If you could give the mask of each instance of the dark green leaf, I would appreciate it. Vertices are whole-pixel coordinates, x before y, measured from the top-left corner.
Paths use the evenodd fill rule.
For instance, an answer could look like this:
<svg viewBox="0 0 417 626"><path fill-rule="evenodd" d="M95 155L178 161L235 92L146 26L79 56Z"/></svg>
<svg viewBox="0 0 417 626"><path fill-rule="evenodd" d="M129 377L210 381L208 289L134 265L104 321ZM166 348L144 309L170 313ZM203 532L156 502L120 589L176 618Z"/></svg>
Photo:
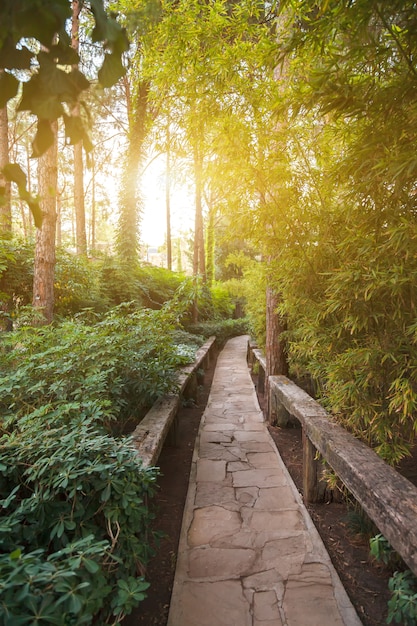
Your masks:
<svg viewBox="0 0 417 626"><path fill-rule="evenodd" d="M54 139L54 134L51 127L49 120L39 119L37 126L37 132L33 141L32 144L33 151L31 157L38 157L42 155L53 143Z"/></svg>
<svg viewBox="0 0 417 626"><path fill-rule="evenodd" d="M11 69L29 69L31 61L34 55L25 47L21 49L16 49L15 45L11 37L5 41L0 49L0 68Z"/></svg>
<svg viewBox="0 0 417 626"><path fill-rule="evenodd" d="M2 171L7 180L14 182L18 185L19 189L20 187L26 188L27 179L26 175L20 166L16 163L9 163L3 167Z"/></svg>
<svg viewBox="0 0 417 626"><path fill-rule="evenodd" d="M85 135L85 130L81 118L76 116L69 116L64 113L65 133L67 138L70 144L74 145L83 140Z"/></svg>
<svg viewBox="0 0 417 626"><path fill-rule="evenodd" d="M125 73L125 69L122 64L120 56L116 54L106 54L104 60L103 64L101 68L98 73L98 77L100 84L104 87L109 87L115 84Z"/></svg>
<svg viewBox="0 0 417 626"><path fill-rule="evenodd" d="M16 96L19 84L19 83L15 77L9 73L5 72L0 74L0 108L2 108L7 104L8 100Z"/></svg>

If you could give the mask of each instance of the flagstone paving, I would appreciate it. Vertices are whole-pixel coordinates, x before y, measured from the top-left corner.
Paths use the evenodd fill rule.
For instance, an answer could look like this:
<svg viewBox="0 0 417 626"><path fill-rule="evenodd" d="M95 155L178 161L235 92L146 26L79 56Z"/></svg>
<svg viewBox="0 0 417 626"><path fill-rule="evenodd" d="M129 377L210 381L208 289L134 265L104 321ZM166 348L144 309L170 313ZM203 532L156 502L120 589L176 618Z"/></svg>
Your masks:
<svg viewBox="0 0 417 626"><path fill-rule="evenodd" d="M333 567L322 542L267 430L246 363L247 337L238 337L229 341L219 356L210 395L197 438L183 523L169 617L167 626L362 626L359 619Z"/></svg>

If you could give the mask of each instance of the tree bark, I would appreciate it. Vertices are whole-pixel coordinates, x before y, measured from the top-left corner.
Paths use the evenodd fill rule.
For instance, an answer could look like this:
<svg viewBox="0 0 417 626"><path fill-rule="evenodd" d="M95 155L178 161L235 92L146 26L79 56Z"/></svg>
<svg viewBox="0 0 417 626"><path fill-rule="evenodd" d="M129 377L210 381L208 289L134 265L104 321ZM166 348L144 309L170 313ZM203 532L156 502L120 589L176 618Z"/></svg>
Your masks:
<svg viewBox="0 0 417 626"><path fill-rule="evenodd" d="M266 402L265 413L269 417L269 376L280 375L288 376L288 362L285 341L282 340L281 335L287 328L286 321L281 318L277 311L279 303L279 295L268 285L266 293L266 340L265 353L266 361L265 384L265 398Z"/></svg>
<svg viewBox="0 0 417 626"><path fill-rule="evenodd" d="M34 267L33 294L33 306L42 311L44 318L44 323L51 323L53 319L54 295L55 249L56 225L57 216L56 209L57 174L57 160L58 156L57 143L57 122L53 122L53 127L55 138L53 145L38 159L38 184L40 199L40 204L43 216L42 226L36 232L35 260Z"/></svg>
<svg viewBox="0 0 417 626"><path fill-rule="evenodd" d="M212 204L210 202L208 212L208 221L206 239L207 256L206 265L207 281L210 287L212 285L214 280L215 274L214 253L215 251L215 210Z"/></svg>
<svg viewBox="0 0 417 626"><path fill-rule="evenodd" d="M11 186L9 181L7 181L0 171L0 236L10 236L12 231L11 195ZM0 170L9 163L8 123L8 119L7 106L0 109Z"/></svg>
<svg viewBox="0 0 417 626"><path fill-rule="evenodd" d="M172 249L171 226L171 217L170 194L170 138L169 127L167 133L167 143L166 166L166 229L167 251L167 268L172 271Z"/></svg>
<svg viewBox="0 0 417 626"><path fill-rule="evenodd" d="M74 157L74 200L76 227L76 250L78 256L87 255L87 246L86 225L85 212L84 189L84 171L82 147L82 142L80 141L73 147ZM79 49L79 17L82 6L80 0L72 0L72 15L71 44L74 50L78 53ZM80 111L79 103L73 110L73 115L79 115Z"/></svg>
<svg viewBox="0 0 417 626"><path fill-rule="evenodd" d="M200 151L196 145L194 151L194 163L195 185L195 226L194 239L193 262L193 272L194 276L200 274L205 282L206 278L205 258L204 241L203 217L202 206L202 157Z"/></svg>

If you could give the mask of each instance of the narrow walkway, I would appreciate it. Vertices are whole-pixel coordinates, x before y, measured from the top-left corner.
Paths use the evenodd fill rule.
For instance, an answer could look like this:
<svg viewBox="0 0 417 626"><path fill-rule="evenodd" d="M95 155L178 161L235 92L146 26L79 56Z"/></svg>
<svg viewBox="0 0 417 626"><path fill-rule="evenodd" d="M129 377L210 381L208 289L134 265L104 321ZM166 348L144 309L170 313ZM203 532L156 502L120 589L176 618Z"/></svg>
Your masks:
<svg viewBox="0 0 417 626"><path fill-rule="evenodd" d="M202 420L197 438L183 523L168 626L362 626L334 570L327 553L266 428L246 363L247 337L239 337L229 341L218 359L209 401Z"/></svg>

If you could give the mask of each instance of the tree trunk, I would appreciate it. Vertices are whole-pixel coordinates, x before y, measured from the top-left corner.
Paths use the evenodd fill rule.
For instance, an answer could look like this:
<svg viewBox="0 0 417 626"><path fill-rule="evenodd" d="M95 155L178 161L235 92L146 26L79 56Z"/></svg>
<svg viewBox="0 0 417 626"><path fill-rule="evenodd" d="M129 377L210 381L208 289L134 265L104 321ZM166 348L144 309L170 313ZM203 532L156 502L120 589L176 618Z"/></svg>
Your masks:
<svg viewBox="0 0 417 626"><path fill-rule="evenodd" d="M279 315L277 311L279 303L279 295L268 286L266 293L266 342L265 353L266 361L265 384L265 398L266 402L265 411L266 416L269 418L269 376L280 375L288 376L288 364L286 347L285 343L280 336L287 328L286 322Z"/></svg>
<svg viewBox="0 0 417 626"><path fill-rule="evenodd" d="M6 237L11 236L12 228L11 197L11 187L10 182L3 177L0 171L0 236ZM0 109L0 170L4 167L9 163L8 123L8 119L7 106Z"/></svg>
<svg viewBox="0 0 417 626"><path fill-rule="evenodd" d="M171 226L171 219L170 196L170 140L169 127L167 133L167 143L166 166L166 229L167 251L167 268L172 271L172 249Z"/></svg>
<svg viewBox="0 0 417 626"><path fill-rule="evenodd" d="M211 203L209 207L208 218L207 233L206 237L207 259L206 263L207 281L210 287L213 284L215 272L214 262L215 240L215 209Z"/></svg>
<svg viewBox="0 0 417 626"><path fill-rule="evenodd" d="M193 272L194 276L200 274L205 282L206 278L205 258L204 241L203 217L202 208L202 158L198 147L195 146L194 153L195 194L195 225L194 240L193 263Z"/></svg>
<svg viewBox="0 0 417 626"><path fill-rule="evenodd" d="M91 196L91 226L90 245L90 249L94 251L96 247L96 207L95 184L95 159L94 150L93 148L91 155L92 181Z"/></svg>
<svg viewBox="0 0 417 626"><path fill-rule="evenodd" d="M87 247L86 224L85 213L84 190L83 161L82 146L81 142L74 145L74 203L75 211L76 233L76 253L80 256L87 256Z"/></svg>
<svg viewBox="0 0 417 626"><path fill-rule="evenodd" d="M55 136L54 144L38 159L38 184L43 221L41 227L37 229L36 236L33 290L33 306L42 311L46 323L51 323L53 319L54 293L55 252L56 220L57 162L58 155L57 144L57 121L52 124Z"/></svg>
<svg viewBox="0 0 417 626"><path fill-rule="evenodd" d="M86 224L85 213L84 190L84 172L82 146L81 141L74 145L74 200L76 227L76 250L78 256L87 255L87 247ZM81 10L81 4L80 0L72 0L72 17L71 44L74 50L78 53L79 49L79 17ZM79 115L80 108L78 103L73 111L73 115Z"/></svg>
<svg viewBox="0 0 417 626"><path fill-rule="evenodd" d="M117 251L120 259L125 267L132 268L138 262L140 206L138 192L138 168L143 159L143 147L147 132L147 113L149 89L149 82L143 81L138 84L136 97L129 113L129 137L120 195L120 214L117 239ZM128 89L127 101L128 105L131 100Z"/></svg>

